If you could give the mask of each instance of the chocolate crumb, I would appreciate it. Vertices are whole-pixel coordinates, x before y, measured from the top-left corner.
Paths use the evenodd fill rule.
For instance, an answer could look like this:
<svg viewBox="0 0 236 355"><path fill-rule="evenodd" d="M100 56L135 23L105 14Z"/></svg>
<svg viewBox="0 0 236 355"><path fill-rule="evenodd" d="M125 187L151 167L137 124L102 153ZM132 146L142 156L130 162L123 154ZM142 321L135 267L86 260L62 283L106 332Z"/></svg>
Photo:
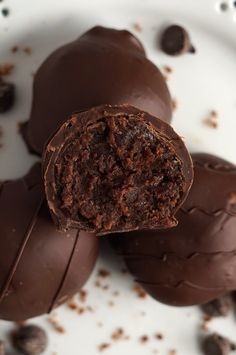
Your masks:
<svg viewBox="0 0 236 355"><path fill-rule="evenodd" d="M112 301L108 301L108 305L111 307L114 307L115 303Z"/></svg>
<svg viewBox="0 0 236 355"><path fill-rule="evenodd" d="M118 328L112 333L111 338L113 341L117 341L123 339L124 337L124 330L122 328Z"/></svg>
<svg viewBox="0 0 236 355"><path fill-rule="evenodd" d="M59 322L59 321L52 317L49 317L48 320L50 324L51 324L55 331L56 331L61 334L65 334L65 329Z"/></svg>
<svg viewBox="0 0 236 355"><path fill-rule="evenodd" d="M202 311L207 315L213 317L218 317L222 316L224 317L228 315L230 311L233 307L233 301L231 296L229 295L225 295L208 303L201 306Z"/></svg>
<svg viewBox="0 0 236 355"><path fill-rule="evenodd" d="M212 319L212 317L208 315L204 315L202 319L201 329L205 331L209 329L208 328L209 323Z"/></svg>
<svg viewBox="0 0 236 355"><path fill-rule="evenodd" d="M171 74L173 71L172 67L168 66L170 65L165 65L164 67L163 65L163 70L164 70L166 74Z"/></svg>
<svg viewBox="0 0 236 355"><path fill-rule="evenodd" d="M97 288L101 288L101 284L99 280L98 279L95 283L95 285Z"/></svg>
<svg viewBox="0 0 236 355"><path fill-rule="evenodd" d="M110 344L108 343L103 343L99 345L98 348L99 352L101 352L109 348L110 346Z"/></svg>
<svg viewBox="0 0 236 355"><path fill-rule="evenodd" d="M178 104L177 99L173 98L172 99L172 110L175 111L177 110L178 106Z"/></svg>
<svg viewBox="0 0 236 355"><path fill-rule="evenodd" d="M81 307L77 307L77 313L80 315L84 313L85 312L85 308Z"/></svg>
<svg viewBox="0 0 236 355"><path fill-rule="evenodd" d="M14 53L15 53L19 51L19 47L18 46L14 46L11 48L11 52Z"/></svg>
<svg viewBox="0 0 236 355"><path fill-rule="evenodd" d="M87 291L82 289L82 290L79 291L79 299L82 303L86 302L88 294L88 292Z"/></svg>
<svg viewBox="0 0 236 355"><path fill-rule="evenodd" d="M107 270L104 269L100 269L98 272L98 276L104 278L106 278L110 276L111 274L111 272Z"/></svg>
<svg viewBox="0 0 236 355"><path fill-rule="evenodd" d="M15 66L13 64L9 63L3 63L5 64L0 64L0 77L5 76L7 76L11 74Z"/></svg>
<svg viewBox="0 0 236 355"><path fill-rule="evenodd" d="M10 14L10 10L7 8L3 8L2 10L2 14L5 18L6 17Z"/></svg>
<svg viewBox="0 0 236 355"><path fill-rule="evenodd" d="M4 81L0 79L0 113L4 113L10 110L14 104L15 96L15 86L12 84Z"/></svg>
<svg viewBox="0 0 236 355"><path fill-rule="evenodd" d="M176 355L177 353L178 352L174 349L172 349L169 351L169 355Z"/></svg>
<svg viewBox="0 0 236 355"><path fill-rule="evenodd" d="M218 127L218 122L217 120L218 116L218 112L214 110L212 110L209 115L209 116L206 117L204 121L205 124L214 129L217 129Z"/></svg>
<svg viewBox="0 0 236 355"><path fill-rule="evenodd" d="M142 26L138 23L134 23L133 27L135 31L139 32L140 34L143 30Z"/></svg>
<svg viewBox="0 0 236 355"><path fill-rule="evenodd" d="M97 322L97 326L100 328L103 327L103 323L101 322Z"/></svg>
<svg viewBox="0 0 236 355"><path fill-rule="evenodd" d="M146 335L144 335L140 337L140 342L143 343L147 343L149 341L149 337Z"/></svg>
<svg viewBox="0 0 236 355"><path fill-rule="evenodd" d="M48 338L46 332L41 328L37 326L33 325L27 325L21 327L13 333L13 346L18 350L24 354L29 355L35 355L43 353L46 349L48 344Z"/></svg>
<svg viewBox="0 0 236 355"><path fill-rule="evenodd" d="M146 298L147 294L144 290L144 289L139 286L140 285L135 285L133 288L133 290L136 294L138 297L138 298L142 298L142 299Z"/></svg>
<svg viewBox="0 0 236 355"><path fill-rule="evenodd" d="M158 332L155 336L155 338L159 340L163 340L164 338L163 334L159 333Z"/></svg>
<svg viewBox="0 0 236 355"><path fill-rule="evenodd" d="M232 349L232 343L226 338L216 333L215 333L206 337L203 342L202 347L203 351L205 355L228 355Z"/></svg>
<svg viewBox="0 0 236 355"><path fill-rule="evenodd" d="M105 285L101 288L104 290L107 290L111 287L109 285Z"/></svg>
<svg viewBox="0 0 236 355"><path fill-rule="evenodd" d="M95 311L93 307L89 306L86 307L87 311L89 311L90 313L94 313Z"/></svg>
<svg viewBox="0 0 236 355"><path fill-rule="evenodd" d="M5 355L5 348L4 343L1 339L0 341L0 355Z"/></svg>
<svg viewBox="0 0 236 355"><path fill-rule="evenodd" d="M118 291L114 291L113 294L113 296L118 297L120 294L120 292Z"/></svg>
<svg viewBox="0 0 236 355"><path fill-rule="evenodd" d="M31 55L32 53L32 48L30 47L27 47L23 48L23 50L27 55Z"/></svg>
<svg viewBox="0 0 236 355"><path fill-rule="evenodd" d="M72 310L75 310L76 311L78 307L76 303L73 301L71 301L67 303L68 307Z"/></svg>

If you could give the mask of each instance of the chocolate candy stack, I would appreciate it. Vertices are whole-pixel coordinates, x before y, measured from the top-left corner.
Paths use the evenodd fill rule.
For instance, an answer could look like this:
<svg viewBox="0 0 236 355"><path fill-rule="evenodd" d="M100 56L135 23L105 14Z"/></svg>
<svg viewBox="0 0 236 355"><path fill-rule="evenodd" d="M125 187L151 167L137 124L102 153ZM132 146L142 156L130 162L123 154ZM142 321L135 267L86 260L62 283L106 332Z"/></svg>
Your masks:
<svg viewBox="0 0 236 355"><path fill-rule="evenodd" d="M183 142L171 127L171 98L164 79L156 66L147 59L142 45L130 32L95 27L73 42L57 50L42 64L35 77L32 109L30 118L24 133L30 149L42 157L42 161L34 166L26 176L15 181L8 181L0 185L0 227L2 235L0 243L0 318L10 320L21 320L48 312L68 299L80 289L89 277L96 260L100 235L112 234L109 238L118 254L124 258L128 268L138 282L154 297L162 302L174 305L186 305L203 303L236 288L235 275L236 267L234 233L236 222L236 167L216 157L203 154L192 155L193 162ZM195 175L193 179L193 163Z"/></svg>

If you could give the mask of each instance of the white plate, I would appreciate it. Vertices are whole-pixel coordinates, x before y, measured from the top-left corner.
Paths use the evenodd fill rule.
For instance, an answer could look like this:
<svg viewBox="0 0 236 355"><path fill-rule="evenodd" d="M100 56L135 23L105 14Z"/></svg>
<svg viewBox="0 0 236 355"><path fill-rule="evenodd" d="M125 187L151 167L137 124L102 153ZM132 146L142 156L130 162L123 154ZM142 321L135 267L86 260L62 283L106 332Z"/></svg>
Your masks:
<svg viewBox="0 0 236 355"><path fill-rule="evenodd" d="M1 41L0 62L13 62L16 66L11 78L17 87L17 102L13 110L0 118L0 124L5 131L1 142L4 146L0 151L0 179L16 178L24 174L31 165L35 158L28 155L26 148L17 131L17 122L27 119L30 110L31 98L32 74L49 53L60 45L72 40L93 25L98 24L134 30L133 26L136 22L143 28L142 33L135 33L143 42L151 59L160 66L169 65L173 68L169 83L173 96L177 98L179 107L174 117L173 125L185 140L190 150L215 153L236 163L236 36L236 11L229 0L229 11L219 11L219 0L83 0L6 0L0 3L0 8L9 7L11 15L0 20ZM198 338L200 334L201 314L196 307L181 309L164 306L149 298L139 299L132 290L133 284L130 277L120 272L122 265L115 261L109 246L105 246L93 276L85 287L89 294L86 304L94 307L94 313L87 312L80 315L64 306L56 311L57 318L67 331L64 335L58 334L47 321L47 316L33 320L34 323L41 324L49 331L50 345L46 354L71 355L92 355L99 354L98 346L102 343L112 343L104 353L110 355L143 355L155 353L167 355L171 349L176 349L179 355L195 355L200 354ZM162 26L174 23L181 23L190 31L197 54L173 58L164 55L157 47L157 38ZM219 331L236 341L234 316L230 318L214 320L210 324L210 329ZM103 285L109 284L109 289L105 291L94 286L97 270L102 267L112 271L111 277L102 280ZM204 124L204 119L212 109L219 112L219 129L213 129ZM122 327L130 339L114 342L109 337L118 327ZM32 56L21 53L12 54L9 49L15 45L32 48ZM0 321L0 338L7 338L8 331L13 328L13 324ZM138 339L145 334L150 340L143 345ZM165 335L162 341L155 340L154 335L159 332ZM113 296L114 291L119 291L119 296ZM114 306L108 305L113 300Z"/></svg>

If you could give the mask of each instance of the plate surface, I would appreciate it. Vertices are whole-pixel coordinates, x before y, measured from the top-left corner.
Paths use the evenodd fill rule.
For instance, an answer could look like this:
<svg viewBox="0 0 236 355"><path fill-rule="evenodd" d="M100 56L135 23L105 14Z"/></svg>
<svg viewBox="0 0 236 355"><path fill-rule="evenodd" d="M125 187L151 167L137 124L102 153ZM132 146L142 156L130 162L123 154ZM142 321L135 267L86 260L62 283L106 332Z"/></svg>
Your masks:
<svg viewBox="0 0 236 355"><path fill-rule="evenodd" d="M35 161L35 157L29 155L18 131L18 122L26 120L29 115L31 102L33 74L48 54L57 47L77 37L92 26L97 24L132 30L142 41L150 58L162 68L167 65L173 69L168 81L173 97L177 100L178 106L174 116L173 125L179 134L183 137L191 151L201 151L213 153L236 163L236 37L236 10L229 0L227 11L220 11L220 2L216 0L76 0L4 0L0 5L0 10L5 7L9 8L10 16L1 18L0 25L1 36L0 63L15 63L15 69L10 78L17 86L17 102L12 111L0 117L0 126L4 129L0 142L3 146L0 150L0 180L21 177ZM102 353L110 355L143 355L154 354L169 355L174 348L181 355L201 355L198 338L201 334L201 313L197 307L178 309L162 305L149 298L139 298L133 289L134 283L128 275L121 272L122 264L115 258L104 240L100 258L92 277L85 287L88 294L85 304L76 295L75 299L79 306L85 308L85 312L80 315L65 305L54 312L54 316L65 329L65 334L58 334L48 322L48 316L40 317L31 321L47 328L51 343L46 354L69 355L94 355L100 353L99 346L105 342L111 345ZM190 32L198 53L177 58L166 57L158 48L158 36L165 25L175 23L183 24ZM225 319L216 319L209 324L209 330L216 330L236 341L236 325L233 315ZM213 129L203 122L212 110L218 111L218 129ZM12 323L0 321L0 338L7 339L8 332L14 327ZM128 339L112 340L111 336L119 328L123 329ZM27 47L32 48L32 54L28 55L22 51L12 54L10 49L16 45L22 48ZM111 276L104 278L97 276L100 268L111 271ZM154 335L158 333L164 334L163 340L157 340ZM139 340L143 336L148 336L148 341L143 343ZM142 31L138 32L135 23L141 27Z"/></svg>

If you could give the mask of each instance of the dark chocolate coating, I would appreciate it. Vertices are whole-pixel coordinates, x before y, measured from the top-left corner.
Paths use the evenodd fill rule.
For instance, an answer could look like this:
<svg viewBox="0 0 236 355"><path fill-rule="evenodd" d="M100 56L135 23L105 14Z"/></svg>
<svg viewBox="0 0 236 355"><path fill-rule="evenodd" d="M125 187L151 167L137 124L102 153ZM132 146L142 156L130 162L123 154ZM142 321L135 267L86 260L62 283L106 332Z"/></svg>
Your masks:
<svg viewBox="0 0 236 355"><path fill-rule="evenodd" d="M155 65L146 58L144 50L137 38L127 31L121 31L100 27L94 27L75 41L58 49L49 56L39 69L35 77L34 83L32 108L28 128L28 139L34 151L41 154L44 146L51 135L73 112L82 110L103 104L130 104L149 112L167 122L171 121L171 98L166 84L161 73Z"/></svg>
<svg viewBox="0 0 236 355"><path fill-rule="evenodd" d="M177 214L178 226L170 230L160 231L140 231L118 236L113 238L115 248L124 258L128 268L135 278L145 289L151 295L158 300L171 305L184 306L205 303L219 297L236 288L236 167L224 160L207 154L192 154L195 175L194 182L184 206Z"/></svg>
<svg viewBox="0 0 236 355"><path fill-rule="evenodd" d="M58 227L64 230L72 228L81 228L101 235L117 231L123 231L147 228L169 228L176 225L175 214L187 197L193 178L192 162L188 152L181 138L177 135L169 124L149 114L129 105L103 105L74 115L62 125L47 145L43 159L44 183L47 200L53 218ZM130 209L127 203L119 211L114 214L121 213L120 224L113 224L106 221L101 228L96 228L88 222L87 216L92 210L98 199L98 193L102 188L105 193L95 215L95 220L105 204L109 206L107 214L112 215L112 206L117 202L118 210L121 204L129 199L129 192L132 200ZM139 139L151 136L150 147L156 136L158 142L162 141L162 147L155 145L151 148L151 154L155 162L153 175L149 174L150 166L147 160L151 160L148 149L143 152L143 145L135 147L138 140L132 135L139 124L143 126L138 135ZM174 183L169 176L172 170L175 176L181 175L181 192L177 201L173 201L171 196L167 195L166 189L169 183L172 187ZM71 205L72 198L75 201L82 200L78 214L80 219L76 221L64 207L68 200ZM163 201L171 212L160 219L147 219L154 210L158 213ZM151 194L147 201L142 198L134 212L137 221L129 221L133 206L145 187L145 193ZM91 203L91 198L84 199L84 189L80 187L79 198L75 187L85 180L86 189L95 191ZM110 139L111 145L103 152L100 144L93 155L89 155L94 145L105 139ZM116 122L121 122L123 117L127 118L125 126L112 137L112 128ZM80 148L65 162L69 149L81 138ZM108 127L105 130L107 137L102 136L98 125L102 121L109 121L113 123ZM90 129L96 132L99 128L100 135L87 145ZM143 220L137 215L140 208L140 216L147 205L153 206ZM136 174L142 161L140 171L145 175L148 168L148 173L140 182L136 182L141 176ZM60 197L65 194L65 187L70 184L70 195L66 192L65 198ZM109 176L115 176L111 183L104 186ZM106 167L106 162L114 156L111 166ZM64 174L65 165L70 165L68 173ZM101 166L94 166L96 160L102 161ZM133 122L126 133L125 129L129 122ZM124 148L124 156L120 152L127 143L129 148ZM174 160L167 166L169 157ZM61 182L61 175L65 176L65 181ZM121 194L125 196L123 200L119 199ZM151 180L146 188L145 182ZM79 165L85 159L84 166ZM151 191L152 181L154 181L154 186ZM176 173L178 165L180 172ZM85 153L80 152L85 148ZM129 157L129 151L133 152ZM103 202L105 196L107 201ZM92 172L88 169L92 167ZM104 224L109 224L108 228ZM114 197L118 196L118 200Z"/></svg>
<svg viewBox="0 0 236 355"><path fill-rule="evenodd" d="M0 187L0 229L1 233L0 248L0 319L11 320L22 320L48 312L67 300L81 288L88 278L93 268L97 256L98 246L97 238L85 232L71 231L67 233L58 232L51 220L42 190L40 165L36 164L24 178L3 183Z"/></svg>

